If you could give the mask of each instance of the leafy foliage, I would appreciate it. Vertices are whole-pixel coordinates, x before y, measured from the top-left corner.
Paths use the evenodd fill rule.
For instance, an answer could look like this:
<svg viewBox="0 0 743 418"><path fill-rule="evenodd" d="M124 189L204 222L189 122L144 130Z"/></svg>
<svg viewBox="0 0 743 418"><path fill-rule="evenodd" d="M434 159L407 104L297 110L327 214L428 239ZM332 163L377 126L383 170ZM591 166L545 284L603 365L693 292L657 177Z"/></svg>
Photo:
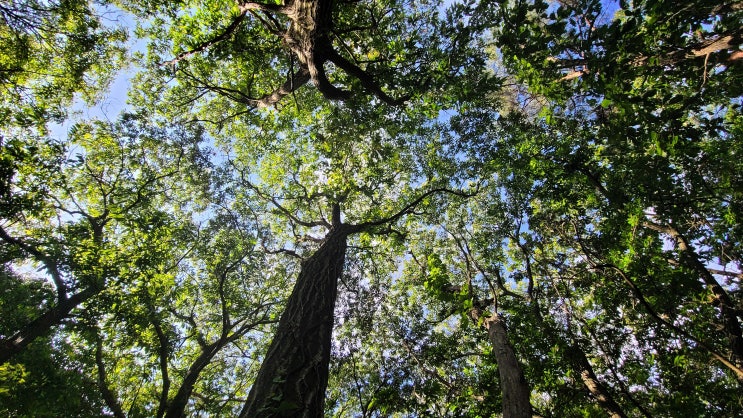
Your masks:
<svg viewBox="0 0 743 418"><path fill-rule="evenodd" d="M122 66L126 33L123 29L106 27L95 6L87 0L59 1L13 0L0 5L0 105L0 124L3 132L13 126L25 127L30 126L45 128L48 121L60 121L67 116L69 106L76 96L92 104L109 83L117 70Z"/></svg>
<svg viewBox="0 0 743 418"><path fill-rule="evenodd" d="M319 377L329 367L329 388L320 397L326 416L551 416L739 416L743 367L741 270L743 261L741 62L741 7L738 2L467 1L448 5L426 1L169 2L129 0L116 3L137 16L142 46L130 96L132 110L113 122L79 121L65 139L49 137L43 127L62 118L76 96L94 99L120 64L122 30L105 26L101 7L79 2L14 2L0 7L0 82L2 86L0 177L0 353L0 412L13 416L55 416L74 409L81 416L244 416L276 344L309 349L313 335L332 329L331 357L311 358ZM284 331L297 307L297 300L336 309L295 334ZM303 387L283 364L270 384ZM271 400L281 414L303 406L277 393ZM297 343L291 335L312 336ZM517 404L521 390L528 404Z"/></svg>

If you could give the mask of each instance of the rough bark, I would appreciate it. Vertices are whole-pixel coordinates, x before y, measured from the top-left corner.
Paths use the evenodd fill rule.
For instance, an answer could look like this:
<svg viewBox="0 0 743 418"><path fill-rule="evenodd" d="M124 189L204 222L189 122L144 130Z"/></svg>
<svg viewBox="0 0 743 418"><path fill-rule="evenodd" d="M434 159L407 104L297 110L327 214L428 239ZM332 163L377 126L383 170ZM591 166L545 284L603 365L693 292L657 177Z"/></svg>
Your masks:
<svg viewBox="0 0 743 418"><path fill-rule="evenodd" d="M498 313L494 313L483 322L486 328L498 365L500 381L503 395L503 418L532 418L532 409L530 403L530 390L508 338L504 322Z"/></svg>
<svg viewBox="0 0 743 418"><path fill-rule="evenodd" d="M332 330L338 280L342 274L349 229L335 223L318 250L303 262L300 273L265 358L239 417L323 417L324 396L328 380Z"/></svg>
<svg viewBox="0 0 743 418"><path fill-rule="evenodd" d="M302 221L285 208L274 198L266 195L248 182L250 187L269 200L283 213L294 222L306 227L323 226L328 227L329 231L317 251L303 261L300 272L265 358L239 416L246 417L324 417L324 401L328 378L334 313L338 282L343 272L348 236L391 223L409 213L428 196L442 192L468 197L475 195L439 188L427 191L395 213L379 219L358 224L345 224L341 222L341 209L339 203L333 203L331 222L325 220L312 222Z"/></svg>

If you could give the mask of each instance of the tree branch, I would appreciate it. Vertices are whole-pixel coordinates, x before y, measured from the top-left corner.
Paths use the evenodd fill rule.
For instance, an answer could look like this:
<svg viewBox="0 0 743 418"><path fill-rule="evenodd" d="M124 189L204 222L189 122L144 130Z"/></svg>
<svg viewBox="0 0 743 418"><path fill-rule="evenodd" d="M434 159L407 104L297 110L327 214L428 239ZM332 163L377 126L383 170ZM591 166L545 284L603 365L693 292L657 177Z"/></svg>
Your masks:
<svg viewBox="0 0 743 418"><path fill-rule="evenodd" d="M658 322L670 328L680 335L694 342L707 351L716 359L735 373L739 381L743 381L743 369L734 364L719 353L710 345L696 338L682 329L658 315L652 306L646 299L641 291L633 281L619 268L611 264L597 265L596 268L603 269L608 268L618 273L631 289L635 296L651 317Z"/></svg>
<svg viewBox="0 0 743 418"><path fill-rule="evenodd" d="M469 193L443 188L435 188L424 193L397 212L393 214L377 220L365 222L353 225L349 223L351 233L367 231L368 229L398 220L398 219L411 211L426 198L437 193L446 193L466 198L474 196L479 192L479 183L477 188L473 193Z"/></svg>
<svg viewBox="0 0 743 418"><path fill-rule="evenodd" d="M14 246L31 255L38 261L42 263L54 282L57 293L57 303L60 304L67 299L67 287L62 279L62 277L58 266L52 258L33 246L26 243L19 239L10 236L4 228L0 225L0 239L10 245Z"/></svg>
<svg viewBox="0 0 743 418"><path fill-rule="evenodd" d="M96 344L95 359L97 367L98 383L99 388L106 404L113 413L116 418L125 418L125 415L115 395L111 390L107 383L108 378L103 360L103 356L102 343L99 336L96 332Z"/></svg>
<svg viewBox="0 0 743 418"><path fill-rule="evenodd" d="M348 74L358 79L363 87L368 91L385 103L392 106L400 105L410 99L410 95L406 95L396 99L390 96L384 92L379 84L372 75L351 62L339 54L334 48L330 47L327 52L327 58L337 66L343 70Z"/></svg>
<svg viewBox="0 0 743 418"><path fill-rule="evenodd" d="M244 9L240 8L241 12L221 33L210 39L203 42L189 51L183 52L172 59L161 63L160 66L170 65L174 65L194 55L204 51L213 45L230 37L244 20L249 9Z"/></svg>
<svg viewBox="0 0 743 418"><path fill-rule="evenodd" d="M643 226L661 233L667 234L673 238L682 254L682 259L688 267L692 268L702 279L712 292L716 301L720 304L723 322L729 341L733 362L739 367L743 367L743 333L738 318L736 305L725 290L717 281L700 259L700 257L692 247L685 236L678 231L675 227L671 226L660 225L649 221L644 221Z"/></svg>
<svg viewBox="0 0 743 418"><path fill-rule="evenodd" d="M320 226L329 228L332 226L326 221L304 221L300 219L278 202L276 198L265 193L246 178L243 171L232 164L240 174L241 182L254 191L258 196L267 201L268 201L284 215L293 222L299 225L310 228Z"/></svg>

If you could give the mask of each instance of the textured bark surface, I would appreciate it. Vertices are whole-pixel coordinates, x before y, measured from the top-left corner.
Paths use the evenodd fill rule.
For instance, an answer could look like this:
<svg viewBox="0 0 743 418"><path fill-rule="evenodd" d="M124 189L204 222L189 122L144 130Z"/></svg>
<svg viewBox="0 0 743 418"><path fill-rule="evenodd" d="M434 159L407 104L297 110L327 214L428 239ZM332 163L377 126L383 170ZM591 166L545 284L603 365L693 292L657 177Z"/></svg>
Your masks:
<svg viewBox="0 0 743 418"><path fill-rule="evenodd" d="M530 390L514 352L508 340L506 329L502 319L497 313L493 313L490 317L486 318L484 322L497 361L503 398L503 418L532 418L532 409L530 403Z"/></svg>
<svg viewBox="0 0 743 418"><path fill-rule="evenodd" d="M342 274L349 230L337 224L328 234L324 242L314 254L303 262L300 273L266 356L239 417L322 417L325 391L327 387L334 311L338 280Z"/></svg>

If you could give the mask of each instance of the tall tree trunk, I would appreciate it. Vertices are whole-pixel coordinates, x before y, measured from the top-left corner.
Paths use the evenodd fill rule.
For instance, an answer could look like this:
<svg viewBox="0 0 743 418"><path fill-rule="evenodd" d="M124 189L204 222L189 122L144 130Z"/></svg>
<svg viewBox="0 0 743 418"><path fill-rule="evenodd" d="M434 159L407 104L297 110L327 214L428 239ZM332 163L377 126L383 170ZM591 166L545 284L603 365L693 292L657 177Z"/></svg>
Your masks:
<svg viewBox="0 0 743 418"><path fill-rule="evenodd" d="M513 348L508 340L507 331L504 323L498 312L492 312L491 316L483 320L483 325L486 329L498 365L501 389L503 398L503 418L532 418L532 411L530 400L530 390L514 352ZM471 318L477 322L481 316L480 310L476 308L470 312Z"/></svg>
<svg viewBox="0 0 743 418"><path fill-rule="evenodd" d="M324 242L314 254L303 262L300 273L266 356L240 415L242 417L323 417L324 398L328 380L331 340L338 280L343 270L348 235L351 230L335 222Z"/></svg>

